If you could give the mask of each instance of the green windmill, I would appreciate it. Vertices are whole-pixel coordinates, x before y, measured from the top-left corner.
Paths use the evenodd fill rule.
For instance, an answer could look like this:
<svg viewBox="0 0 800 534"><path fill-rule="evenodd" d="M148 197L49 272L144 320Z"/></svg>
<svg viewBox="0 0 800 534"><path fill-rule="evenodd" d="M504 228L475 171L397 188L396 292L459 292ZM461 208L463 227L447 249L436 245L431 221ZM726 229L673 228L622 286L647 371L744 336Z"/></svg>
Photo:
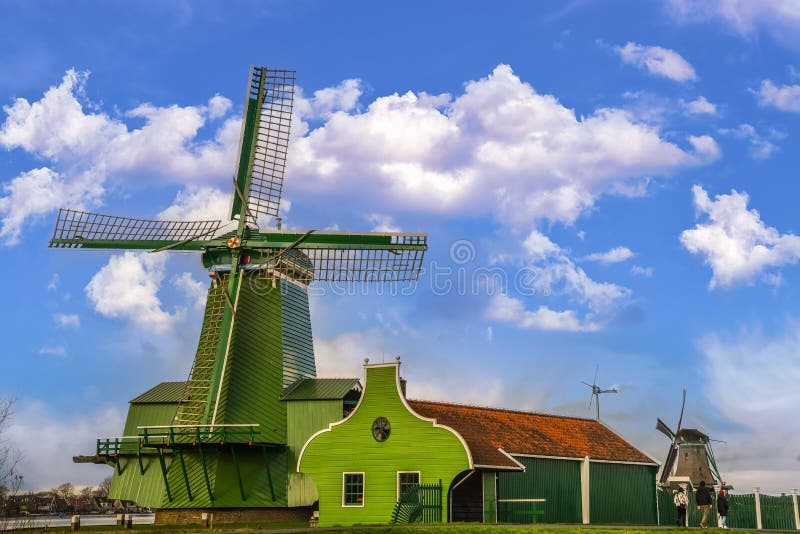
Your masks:
<svg viewBox="0 0 800 534"><path fill-rule="evenodd" d="M295 75L293 71L251 67L233 190L231 218L239 223L235 230L225 234L222 221L161 221L102 215L67 209L60 209L50 247L70 248L198 251L211 277L199 343L187 383L162 383L132 402L123 437L99 439L95 456L75 458L116 467L110 495L155 508L203 508L282 507L309 503L308 489L296 489L307 497L293 495L292 480L295 435L282 395L316 375L307 288L312 281L355 282L400 282L417 280L427 246L427 234L405 233L285 231L280 228L279 208L290 133ZM351 382L322 384L328 388L349 390ZM258 227L271 217L277 221L275 230Z"/></svg>

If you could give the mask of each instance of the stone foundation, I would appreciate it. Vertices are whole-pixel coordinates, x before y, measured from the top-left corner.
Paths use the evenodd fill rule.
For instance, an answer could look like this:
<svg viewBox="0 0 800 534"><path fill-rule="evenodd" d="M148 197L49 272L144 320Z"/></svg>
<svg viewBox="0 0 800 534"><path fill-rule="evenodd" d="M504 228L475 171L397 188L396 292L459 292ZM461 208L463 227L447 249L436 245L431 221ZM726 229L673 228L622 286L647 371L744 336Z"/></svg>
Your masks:
<svg viewBox="0 0 800 534"><path fill-rule="evenodd" d="M312 515L314 509L310 506L307 507L277 508L238 508L182 509L160 509L155 511L155 525L172 525L205 524L202 514L207 513L210 521L215 525L229 523L308 522Z"/></svg>

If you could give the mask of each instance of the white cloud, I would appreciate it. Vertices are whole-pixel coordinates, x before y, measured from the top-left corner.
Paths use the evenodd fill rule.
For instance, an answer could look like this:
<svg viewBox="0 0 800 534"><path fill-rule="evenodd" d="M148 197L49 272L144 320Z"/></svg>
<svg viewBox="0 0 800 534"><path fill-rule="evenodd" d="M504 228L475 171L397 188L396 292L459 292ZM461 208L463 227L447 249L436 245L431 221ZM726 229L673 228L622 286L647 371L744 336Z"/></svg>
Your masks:
<svg viewBox="0 0 800 534"><path fill-rule="evenodd" d="M56 313L53 317L55 322L58 327L63 328L71 327L72 328L80 328L80 317L76 314L72 314Z"/></svg>
<svg viewBox="0 0 800 534"><path fill-rule="evenodd" d="M617 183L670 174L688 166L701 165L718 157L718 149L710 137L687 138L688 150L661 139L658 127L637 122L632 115L622 109L602 108L585 117L577 117L573 111L561 105L554 96L537 93L530 85L521 81L508 65L499 65L488 77L467 83L463 94L432 96L410 92L376 98L361 114L333 113L324 124L294 138L289 162L292 184L316 195L362 195L369 190L370 200L376 208L476 215L490 213L510 225L529 228L531 221L544 219L570 223L593 206L597 196L614 192Z"/></svg>
<svg viewBox="0 0 800 534"><path fill-rule="evenodd" d="M700 96L694 100L688 102L682 101L686 113L693 115L717 115L718 111L717 106L709 101L704 96Z"/></svg>
<svg viewBox="0 0 800 534"><path fill-rule="evenodd" d="M648 278L652 277L654 271L654 267L646 267L637 265L633 265L630 270L631 274L636 276L640 276Z"/></svg>
<svg viewBox="0 0 800 534"><path fill-rule="evenodd" d="M774 282L776 271L769 271L788 264L793 264L800 260L800 237L792 234L782 234L775 228L766 226L755 209L748 209L749 195L734 190L728 195L717 195L713 201L701 186L696 185L692 188L695 208L700 216L705 216L707 221L681 233L680 240L689 252L702 256L706 264L711 267L713 275L709 285L711 289L719 287L729 287L738 283L752 282L758 275L769 275Z"/></svg>
<svg viewBox="0 0 800 534"><path fill-rule="evenodd" d="M4 195L0 199L0 214L3 218L0 230L0 238L8 245L18 244L24 230L31 219L39 220L64 204L77 208L90 204L96 204L103 192L102 186L87 174L78 175L69 180L50 168L43 167L24 172L3 186Z"/></svg>
<svg viewBox="0 0 800 534"><path fill-rule="evenodd" d="M315 91L311 98L305 98L302 89L298 89L294 105L296 114L302 118L329 118L331 114L341 111L348 112L355 108L359 98L362 94L361 79L346 79L336 86Z"/></svg>
<svg viewBox="0 0 800 534"><path fill-rule="evenodd" d="M800 324L792 321L781 335L769 337L757 330L745 330L733 335L712 334L700 339L699 348L702 354L708 400L719 410L723 418L734 423L736 428L715 431L712 437L736 444L730 451L717 452L717 462L724 467L724 474L736 487L762 486L762 490L768 492L786 491L800 476L800 458L796 447L787 445L800 443L800 426L786 423L796 419L796 408L800 403L800 388L796 387L800 379ZM746 392L747 401L742 403L742 392Z"/></svg>
<svg viewBox="0 0 800 534"><path fill-rule="evenodd" d="M692 66L679 54L675 51L658 46L646 46L629 41L625 46L618 46L614 49L624 62L630 64L657 76L664 77L679 82L684 82L696 80L697 76Z"/></svg>
<svg viewBox="0 0 800 534"><path fill-rule="evenodd" d="M56 291L60 283L60 275L57 273L53 273L50 278L48 282L47 289L49 291Z"/></svg>
<svg viewBox="0 0 800 534"><path fill-rule="evenodd" d="M494 339L494 334L493 329L491 326L487 326L485 336L488 343L492 343Z"/></svg>
<svg viewBox="0 0 800 534"><path fill-rule="evenodd" d="M784 85L777 87L771 80L764 80L756 93L759 105L763 106L774 107L783 111L800 112L800 85Z"/></svg>
<svg viewBox="0 0 800 534"><path fill-rule="evenodd" d="M752 1L730 0L666 0L670 12L679 20L685 22L720 19L737 32L743 35L752 34L757 28L762 27L773 34L781 40L793 41L796 37L796 31L800 26L800 8L795 0L764 0Z"/></svg>
<svg viewBox="0 0 800 534"><path fill-rule="evenodd" d="M362 332L348 332L329 339L317 337L313 339L317 371L317 375L323 377L353 377L363 379L363 360L368 357L375 364L390 348L378 330L373 329Z"/></svg>
<svg viewBox="0 0 800 534"><path fill-rule="evenodd" d="M215 220L228 221L230 217L231 201L231 194L217 188L205 186L188 185L185 189L178 192L175 199L171 205L159 213L156 217L161 220L183 221L206 220Z"/></svg>
<svg viewBox="0 0 800 534"><path fill-rule="evenodd" d="M48 89L40 100L31 103L23 97L3 108L7 116L0 127L0 147L22 150L50 161L51 165L23 173L3 186L4 195L0 200L0 213L3 217L0 238L8 244L16 244L27 221L45 216L60 206L87 207L99 205L104 194L104 183L109 175L135 171L141 176L151 176L160 183L199 184L228 175L233 171L241 122L237 117L225 120L210 140L198 140L198 133L208 119L218 119L226 114L232 103L220 95L213 96L206 106L175 106L159 107L145 103L124 113L124 117L135 122L145 122L140 128L130 128L122 120L103 113L86 110L81 101L89 74L68 70L59 85Z"/></svg>
<svg viewBox="0 0 800 534"><path fill-rule="evenodd" d="M753 158L762 160L768 159L778 150L778 146L773 143L757 132L751 124L743 123L735 128L727 129L723 128L718 131L724 135L728 135L737 139L743 140L748 142L750 146L750 154Z"/></svg>
<svg viewBox="0 0 800 534"><path fill-rule="evenodd" d="M369 223L373 225L371 231L376 232L401 232L400 227L396 225L391 216L374 213L366 215L366 218Z"/></svg>
<svg viewBox="0 0 800 534"><path fill-rule="evenodd" d="M111 469L106 466L79 464L72 463L72 455L93 454L96 439L101 436L119 436L124 423L124 415L115 408L100 408L81 415L66 415L43 403L22 399L16 405L17 411L6 432L11 446L24 452L19 466L19 471L24 477L24 489L35 491L49 489L67 481L77 485L96 485L105 477L111 475Z"/></svg>
<svg viewBox="0 0 800 534"><path fill-rule="evenodd" d="M591 278L569 258L567 252L538 231L533 229L523 243L523 249L526 254L526 276L515 275L514 289L521 294L563 297L573 303L588 309L582 318L576 310L554 310L547 306L542 305L534 311L527 310L522 300L507 294L513 288L492 288L502 292L493 295L485 312L487 318L512 324L520 328L544 330L587 331L600 330L630 298L631 291L627 288L610 283L598 282ZM512 259L499 254L494 260L502 262Z"/></svg>
<svg viewBox="0 0 800 534"><path fill-rule="evenodd" d="M62 345L57 346L44 346L39 349L38 352L41 355L61 357L66 357L68 351L66 347Z"/></svg>
<svg viewBox="0 0 800 534"><path fill-rule="evenodd" d="M560 255L561 251L560 247L554 243L546 236L537 230L532 230L523 243L523 248L533 261L540 261L555 256Z"/></svg>
<svg viewBox="0 0 800 534"><path fill-rule="evenodd" d="M227 98L218 94L216 94L209 99L207 107L208 119L216 119L225 116L232 107L232 102Z"/></svg>
<svg viewBox="0 0 800 534"><path fill-rule="evenodd" d="M600 253L600 252L587 255L583 257L583 261L592 261L607 264L620 263L628 260L635 256L635 253L626 247L622 246L618 246L609 250L609 251Z"/></svg>
<svg viewBox="0 0 800 534"><path fill-rule="evenodd" d="M195 309L202 310L205 308L208 290L208 285L198 281L188 272L184 272L178 276L173 280L173 284L189 298Z"/></svg>
<svg viewBox="0 0 800 534"><path fill-rule="evenodd" d="M180 317L179 313L171 314L162 309L162 305L157 293L164 277L164 265L167 257L162 254L136 253L127 251L121 255L113 255L107 264L94 275L85 289L88 298L97 312L107 317L126 319L142 329L155 332L163 332L170 329Z"/></svg>
<svg viewBox="0 0 800 534"><path fill-rule="evenodd" d="M595 331L600 329L600 325L590 321L586 322L581 321L573 310L555 311L546 306L541 305L534 311L527 310L521 300L507 295L499 294L493 296L485 312L485 318L512 324L520 328L550 331Z"/></svg>

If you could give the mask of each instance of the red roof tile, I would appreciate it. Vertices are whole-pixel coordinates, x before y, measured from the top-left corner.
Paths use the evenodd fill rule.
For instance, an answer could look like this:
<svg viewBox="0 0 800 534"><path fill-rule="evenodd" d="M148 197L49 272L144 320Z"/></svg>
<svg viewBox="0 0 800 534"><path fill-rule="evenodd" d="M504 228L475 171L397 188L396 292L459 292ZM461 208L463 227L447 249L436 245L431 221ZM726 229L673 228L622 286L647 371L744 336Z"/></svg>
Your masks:
<svg viewBox="0 0 800 534"><path fill-rule="evenodd" d="M518 464L497 449L502 449L507 453L558 457L581 458L588 456L592 459L612 461L654 463L652 459L637 449L597 420L454 404L415 400L408 400L410 405L419 415L435 419L439 423L455 429L466 441L471 451L475 465L518 468Z"/></svg>

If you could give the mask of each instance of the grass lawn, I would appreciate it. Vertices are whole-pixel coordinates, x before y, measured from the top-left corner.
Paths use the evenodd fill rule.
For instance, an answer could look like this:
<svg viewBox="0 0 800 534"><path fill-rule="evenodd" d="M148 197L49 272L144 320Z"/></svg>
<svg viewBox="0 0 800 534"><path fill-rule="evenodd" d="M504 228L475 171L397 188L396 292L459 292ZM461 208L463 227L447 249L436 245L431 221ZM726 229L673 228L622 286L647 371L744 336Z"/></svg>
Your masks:
<svg viewBox="0 0 800 534"><path fill-rule="evenodd" d="M686 534L687 530L700 531L698 528L680 529L626 526L589 528L573 525L489 525L470 523L440 525L398 526L364 526L333 528L309 529L306 522L278 522L274 523L234 523L217 525L212 529L198 525L135 525L131 530L123 527L95 526L81 527L80 531L89 531L97 534L104 533L120 534L126 531L146 531L153 534L161 532L171 534L238 532L283 532L303 530L310 532L318 531L323 532L371 534L549 534L672 534L682 533ZM50 532L70 532L70 527L45 528L6 530L2 534L11 534L18 532L44 534ZM736 530L741 534L764 534L764 531ZM793 532L773 530L769 533ZM721 533L720 529L709 529Z"/></svg>

